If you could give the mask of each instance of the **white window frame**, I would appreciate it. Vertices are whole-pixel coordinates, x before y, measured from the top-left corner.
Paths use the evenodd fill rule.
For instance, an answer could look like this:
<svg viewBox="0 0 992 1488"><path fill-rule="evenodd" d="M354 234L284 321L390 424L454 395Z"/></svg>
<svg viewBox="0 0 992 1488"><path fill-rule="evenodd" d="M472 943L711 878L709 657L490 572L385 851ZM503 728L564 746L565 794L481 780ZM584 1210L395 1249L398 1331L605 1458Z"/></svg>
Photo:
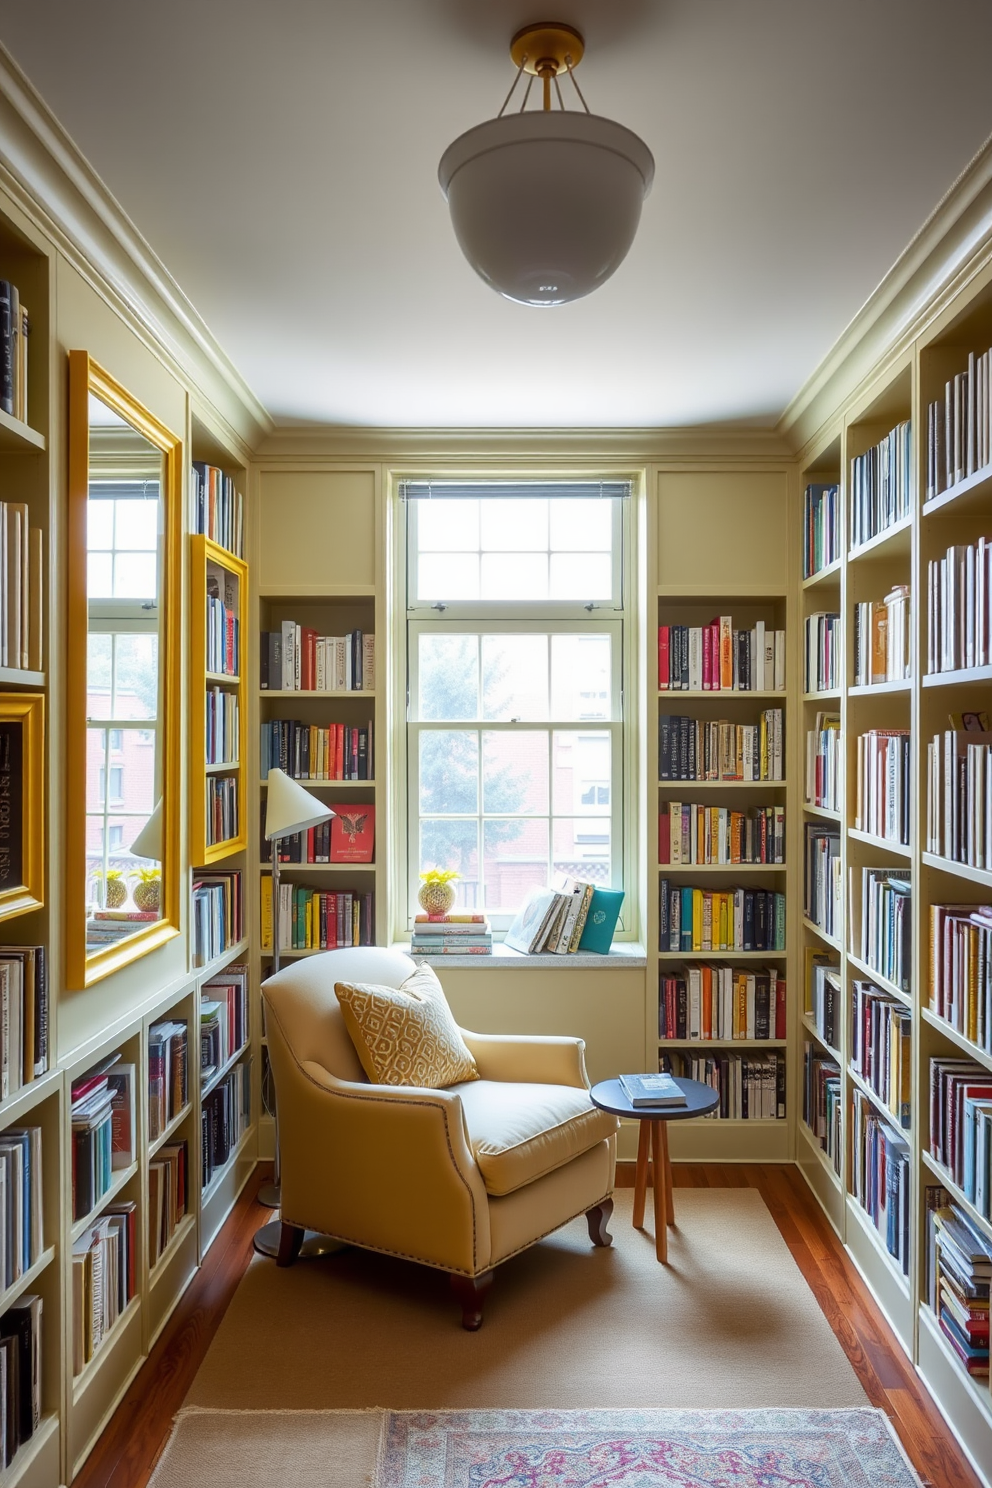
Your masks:
<svg viewBox="0 0 992 1488"><path fill-rule="evenodd" d="M417 498L400 504L398 522L402 560L399 574L404 590L402 610L406 722L403 731L406 849L399 858L407 868L397 884L397 933L408 935L412 926L418 880L420 819L418 779L419 739L424 731L464 727L487 731L580 733L586 731L611 734L610 804L604 818L610 822L610 883L626 889L624 912L615 939L630 940L636 935L637 893L634 875L637 845L632 816L635 794L631 729L633 631L630 592L632 557L631 499L613 498L612 593L610 599L587 603L552 601L504 602L414 600L414 567L417 560ZM611 717L607 719L531 719L513 723L478 720L427 721L416 718L418 637L423 633L515 633L579 634L593 632L611 637ZM497 939L508 926L512 914L487 911ZM478 483L498 485L518 477L503 474L478 478ZM602 479L630 481L632 497L639 487L636 475L626 473ZM554 756L549 752L549 820L553 821L551 784ZM544 480L570 480L565 475ZM485 820L480 801L479 821ZM598 481L599 475L580 477ZM549 862L554 854L549 841Z"/></svg>

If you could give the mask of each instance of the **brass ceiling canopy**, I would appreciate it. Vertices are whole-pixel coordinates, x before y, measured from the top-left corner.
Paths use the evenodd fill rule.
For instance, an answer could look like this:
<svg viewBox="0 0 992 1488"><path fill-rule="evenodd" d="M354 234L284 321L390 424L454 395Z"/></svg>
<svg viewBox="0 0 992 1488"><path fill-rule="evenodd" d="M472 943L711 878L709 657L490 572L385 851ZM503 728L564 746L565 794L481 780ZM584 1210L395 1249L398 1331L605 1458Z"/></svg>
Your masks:
<svg viewBox="0 0 992 1488"><path fill-rule="evenodd" d="M510 42L510 54L515 66L539 77L556 76L578 65L584 53L584 39L578 31L562 23L547 22L528 25L517 32Z"/></svg>

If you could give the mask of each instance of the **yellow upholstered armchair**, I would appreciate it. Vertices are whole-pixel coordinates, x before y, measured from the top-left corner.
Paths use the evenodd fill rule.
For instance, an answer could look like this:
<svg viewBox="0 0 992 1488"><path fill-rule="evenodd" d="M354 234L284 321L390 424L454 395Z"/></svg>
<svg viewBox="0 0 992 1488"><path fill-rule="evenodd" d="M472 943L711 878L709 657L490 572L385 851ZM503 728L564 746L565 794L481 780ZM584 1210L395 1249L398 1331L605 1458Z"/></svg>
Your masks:
<svg viewBox="0 0 992 1488"><path fill-rule="evenodd" d="M306 1229L448 1271L468 1330L481 1326L483 1300L496 1266L583 1213L594 1245L608 1245L618 1122L590 1104L581 1039L562 1037L514 1037L461 1033L478 1067L479 1078L440 1089L370 1084L349 1035L335 991L336 982L363 982L398 989L417 968L407 956L375 947L335 950L290 964L263 984L267 1034L279 1113L282 1201L279 1265L294 1263Z"/></svg>

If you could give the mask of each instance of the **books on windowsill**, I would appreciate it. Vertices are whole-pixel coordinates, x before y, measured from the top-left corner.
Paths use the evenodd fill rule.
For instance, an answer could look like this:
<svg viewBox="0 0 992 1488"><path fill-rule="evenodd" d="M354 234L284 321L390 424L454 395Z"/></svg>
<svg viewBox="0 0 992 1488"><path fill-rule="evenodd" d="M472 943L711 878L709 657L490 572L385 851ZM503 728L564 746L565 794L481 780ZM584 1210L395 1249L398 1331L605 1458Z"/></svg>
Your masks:
<svg viewBox="0 0 992 1488"><path fill-rule="evenodd" d="M422 914L416 915L411 940L411 953L429 956L438 955L492 955L492 938L491 927L485 915L480 913L433 916Z"/></svg>

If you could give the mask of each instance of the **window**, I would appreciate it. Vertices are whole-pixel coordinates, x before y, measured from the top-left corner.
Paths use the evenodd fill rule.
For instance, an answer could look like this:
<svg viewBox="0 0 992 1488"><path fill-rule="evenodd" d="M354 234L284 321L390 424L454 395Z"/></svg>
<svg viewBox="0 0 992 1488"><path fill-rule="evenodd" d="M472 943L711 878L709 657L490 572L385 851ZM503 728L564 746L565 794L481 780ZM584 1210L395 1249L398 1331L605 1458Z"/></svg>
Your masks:
<svg viewBox="0 0 992 1488"><path fill-rule="evenodd" d="M561 873L607 885L623 883L624 541L629 482L474 484L404 482L401 488L407 518L408 843L409 907L413 914L419 872L432 866L457 870L461 905L488 913L495 930L504 929L532 889L545 886Z"/></svg>
<svg viewBox="0 0 992 1488"><path fill-rule="evenodd" d="M111 766L109 771L110 791L110 803L119 804L123 802L123 766ZM105 766L99 766L99 804L107 804L107 770Z"/></svg>

